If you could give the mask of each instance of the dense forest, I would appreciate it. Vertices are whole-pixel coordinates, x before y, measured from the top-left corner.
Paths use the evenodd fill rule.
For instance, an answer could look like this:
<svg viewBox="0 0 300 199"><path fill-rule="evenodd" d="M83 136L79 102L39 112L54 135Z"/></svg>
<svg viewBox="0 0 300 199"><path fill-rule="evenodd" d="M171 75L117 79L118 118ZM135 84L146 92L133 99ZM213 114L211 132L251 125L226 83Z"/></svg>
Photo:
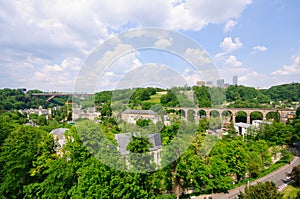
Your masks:
<svg viewBox="0 0 300 199"><path fill-rule="evenodd" d="M170 154L176 156L175 151L183 146L187 146L186 150L171 163L154 172L126 172L109 166L109 161L125 165L125 159L116 159L104 156L105 161L100 161L108 144L99 145L100 149L91 152L89 145L95 146L95 142L86 143L87 137L97 138L97 143L106 143L105 137L112 141L112 134L123 132L116 124L107 118L102 118L105 122L99 124L88 120L81 121L84 128L84 135L80 135L83 131L70 126L70 130L66 133L67 143L62 147L63 154L59 155L55 149L57 143L49 133L49 129L42 127L34 127L21 125L11 118L1 115L0 130L1 134L0 145L0 193L3 198L142 198L174 198L178 196L184 196L185 190L193 190L195 194L217 192L222 192L232 188L236 185L261 176L270 171L274 167L271 158L278 153L282 154L281 160L277 162L277 166L289 162L292 156L284 145L291 145L298 139L300 122L296 128L294 123L289 125L278 123L271 125L260 131L247 137L247 143L231 129L230 134L221 139L204 133L208 126L206 120L202 120L192 136L190 145L185 145L186 139L177 139L175 135L180 134L180 125L185 125L184 129L195 128L187 124L179 123L164 127L161 131L163 145L172 147L162 153L162 164L170 158ZM132 138L128 146L128 150L133 153L146 153L150 146L148 142L139 138ZM129 162L136 164L144 164L148 167L154 167L151 158L144 160L147 162L137 162L134 158L129 158ZM102 128L104 134L97 134L96 127ZM211 143L215 143L211 151L206 149ZM113 151L116 146L111 144L109 150Z"/></svg>
<svg viewBox="0 0 300 199"><path fill-rule="evenodd" d="M111 101L120 101L124 104L129 104L131 108L139 107L142 109L150 109L151 106L155 104L160 104L164 106L174 107L178 106L183 107L187 106L210 107L217 104L228 107L243 108L287 108L300 101L300 83L293 83L291 84L287 84L275 86L267 89L258 90L252 87L248 87L240 85L236 87L232 85L226 88L215 87L195 86L191 88L173 88L168 90L164 90L160 88L145 88L127 89L116 91L108 91L96 92L94 100L96 105L106 104L110 104ZM34 108L41 106L45 108L57 106L63 106L68 99L72 101L72 96L57 96L48 102L46 100L50 97L44 96L34 96L33 93L40 93L43 91L35 90L30 90L25 92L21 89L0 89L0 111ZM187 98L181 90L192 90L194 93L194 101ZM160 97L159 101L151 100L151 97L156 95ZM222 97L219 99L215 97L213 98L218 102L212 102L212 95ZM159 96L158 93L163 93L162 91L166 92Z"/></svg>
<svg viewBox="0 0 300 199"><path fill-rule="evenodd" d="M1 97L0 128L0 198L159 198L163 199L180 198L187 198L194 195L223 192L263 176L290 161L293 156L289 149L300 140L300 107L295 112L295 118L285 123L272 122L257 129L250 130L246 136L239 136L231 122L227 133L220 137L215 134L209 134L209 128L214 125L218 125L213 117L200 119L198 123L191 123L177 119L181 114L173 109L169 109L175 116L170 125L159 123L155 124L150 120L138 119L136 125L118 121L113 117L114 105L126 109L125 105L133 109L150 109L158 112L162 110L162 106L173 107L180 105L211 107L210 96L223 92L222 88L195 87L185 88L184 93L180 87L167 90L157 88L148 88L128 89L117 91L104 91L95 94L95 101L101 114L96 122L85 119L78 120L75 126L67 121L65 102L72 99L65 97L56 97L48 102L46 97L31 96L38 90L25 92L21 90L5 89L0 90ZM287 107L300 100L296 93L293 97L289 91L299 89L299 84L280 85L266 90L257 90L253 88L242 86L230 86L224 91L226 95L226 103L223 98L218 99L232 107L260 107L264 106ZM157 166L149 152L152 145L144 136L132 136L127 146L128 156L118 156L118 146L115 138L116 134L125 133L132 129L137 129L140 133L144 129L160 134L162 143L161 164ZM47 118L42 115L29 115L23 114L17 109L36 108L40 106L47 107L60 106ZM50 134L51 130L62 127L70 129L65 132L66 144L58 149L58 140ZM241 194L241 198L247 198L256 191L256 187L249 187L245 194ZM274 184L261 184L260 187L267 187L274 192ZM30 120L35 121L39 126L28 126L24 124ZM193 90L195 102L185 94ZM143 162L136 157L143 156Z"/></svg>

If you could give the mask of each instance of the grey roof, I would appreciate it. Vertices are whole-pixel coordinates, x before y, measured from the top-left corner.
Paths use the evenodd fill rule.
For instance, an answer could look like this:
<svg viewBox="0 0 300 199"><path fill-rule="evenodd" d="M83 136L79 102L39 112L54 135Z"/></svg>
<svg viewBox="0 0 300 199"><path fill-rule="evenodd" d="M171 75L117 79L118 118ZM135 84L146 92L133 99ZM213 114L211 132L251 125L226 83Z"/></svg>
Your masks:
<svg viewBox="0 0 300 199"><path fill-rule="evenodd" d="M157 113L151 110L126 110L122 113L125 114L139 114L152 115L156 115Z"/></svg>
<svg viewBox="0 0 300 199"><path fill-rule="evenodd" d="M49 133L58 137L58 143L60 146L58 147L62 147L65 143L65 139L64 135L65 131L70 130L67 128L56 128L58 129L54 129Z"/></svg>
<svg viewBox="0 0 300 199"><path fill-rule="evenodd" d="M251 124L239 122L240 123L236 123L233 125L239 127L243 128L247 128L253 125L251 125Z"/></svg>
<svg viewBox="0 0 300 199"><path fill-rule="evenodd" d="M162 143L161 136L159 133L154 133L156 134L149 134L148 137L149 137L149 141L151 142L153 147L149 149L151 150L150 151L158 149L162 147Z"/></svg>
<svg viewBox="0 0 300 199"><path fill-rule="evenodd" d="M126 150L128 144L129 144L132 133L124 133L120 134L115 134L115 138L117 141L119 146L119 150L120 154L125 155L125 154L129 154L129 150L128 152L127 149ZM152 147L148 150L152 151L156 150L162 147L161 135L158 133L154 133L156 134L149 134L148 136L149 140L152 144Z"/></svg>

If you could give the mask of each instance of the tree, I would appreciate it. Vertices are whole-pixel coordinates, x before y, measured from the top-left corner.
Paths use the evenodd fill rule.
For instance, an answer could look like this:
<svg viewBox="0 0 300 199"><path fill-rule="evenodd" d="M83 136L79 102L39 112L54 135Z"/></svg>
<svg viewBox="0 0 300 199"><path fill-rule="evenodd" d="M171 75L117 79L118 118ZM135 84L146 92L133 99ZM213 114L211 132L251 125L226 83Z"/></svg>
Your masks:
<svg viewBox="0 0 300 199"><path fill-rule="evenodd" d="M257 199L258 197L261 199L281 199L283 198L283 194L278 192L277 191L275 183L268 181L264 183L262 183L258 182L256 185L248 186L246 186L244 194L243 192L240 192L239 198L242 199Z"/></svg>
<svg viewBox="0 0 300 199"><path fill-rule="evenodd" d="M296 118L299 118L300 120L300 106L299 106L296 111Z"/></svg>
<svg viewBox="0 0 300 199"><path fill-rule="evenodd" d="M43 126L47 125L47 119L45 115L41 115L37 117L37 123L39 126Z"/></svg>
<svg viewBox="0 0 300 199"><path fill-rule="evenodd" d="M289 175L293 181L294 181L296 185L300 185L300 165L296 165L298 166L294 166L291 173Z"/></svg>
<svg viewBox="0 0 300 199"><path fill-rule="evenodd" d="M91 155L83 144L81 139L78 133L74 127L65 133L65 137L67 138L66 144L63 146L62 151L63 152L62 157L58 157L57 159L51 160L46 161L48 165L48 168L40 172L44 177L42 181L38 181L27 186L25 192L27 198L69 198L71 194L70 190L78 183L79 169L84 166L88 166L87 160L91 157ZM39 167L39 165L36 166Z"/></svg>
<svg viewBox="0 0 300 199"><path fill-rule="evenodd" d="M112 110L110 104L107 103L103 104L103 105L100 111L102 117L108 116L107 117L113 116L112 115Z"/></svg>
<svg viewBox="0 0 300 199"><path fill-rule="evenodd" d="M54 142L49 133L46 132L35 127L27 126L21 126L10 134L2 145L1 150L0 163L1 167L0 176L1 176L0 183L1 181L0 193L3 197L14 198L20 198L24 197L24 186L28 185L31 183L43 180L41 175L31 175L30 171L34 168L35 162L42 156L49 156L54 153Z"/></svg>
<svg viewBox="0 0 300 199"><path fill-rule="evenodd" d="M236 114L236 121L234 122L241 122L246 123L247 121L247 113L243 111L238 111Z"/></svg>
<svg viewBox="0 0 300 199"><path fill-rule="evenodd" d="M136 125L141 126L139 127L143 127L150 126L148 125L152 122L151 121L150 119L144 119L140 118L136 121Z"/></svg>

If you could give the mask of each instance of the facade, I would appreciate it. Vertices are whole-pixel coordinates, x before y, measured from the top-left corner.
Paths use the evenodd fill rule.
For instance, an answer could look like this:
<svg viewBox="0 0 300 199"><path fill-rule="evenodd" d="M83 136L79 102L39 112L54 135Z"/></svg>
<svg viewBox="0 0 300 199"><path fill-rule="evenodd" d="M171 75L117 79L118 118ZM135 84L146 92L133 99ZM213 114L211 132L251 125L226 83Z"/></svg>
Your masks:
<svg viewBox="0 0 300 199"><path fill-rule="evenodd" d="M126 111L122 112L122 120L126 121L124 122L135 124L138 119L148 119L152 120L153 123L155 123L159 121L159 115L155 112L151 110L124 110Z"/></svg>
<svg viewBox="0 0 300 199"><path fill-rule="evenodd" d="M247 135L247 130L249 127L253 127L252 126L251 124L239 122L240 123L235 123L234 126L236 130L236 131L238 134L243 136Z"/></svg>
<svg viewBox="0 0 300 199"><path fill-rule="evenodd" d="M83 118L87 119L94 120L98 117L100 116L100 112L98 112L97 113L96 108L89 108L85 110L84 110L80 108L73 108L72 115L72 119L74 120L79 119L83 119Z"/></svg>
<svg viewBox="0 0 300 199"><path fill-rule="evenodd" d="M273 123L271 122L259 120L254 120L253 119L252 124L255 128L258 128L265 124L268 124L269 125Z"/></svg>
<svg viewBox="0 0 300 199"><path fill-rule="evenodd" d="M60 150L65 144L66 143L66 139L64 135L64 133L68 130L70 129L67 128L56 128L58 129L53 129L50 133L52 136L53 134L54 139L57 140L57 145L58 143L56 150L58 154L62 155L61 151Z"/></svg>
<svg viewBox="0 0 300 199"><path fill-rule="evenodd" d="M198 86L205 86L205 81L197 81L196 84Z"/></svg>
<svg viewBox="0 0 300 199"><path fill-rule="evenodd" d="M238 76L233 76L233 85L237 85L238 83Z"/></svg>
<svg viewBox="0 0 300 199"><path fill-rule="evenodd" d="M29 109L19 110L19 112L24 113L26 113L29 119L29 115L31 114L35 114L40 116L41 115L45 115L48 120L48 116L51 115L52 111L49 107L49 109L43 109L42 106L41 107L40 105L38 109L31 109L33 108Z"/></svg>
<svg viewBox="0 0 300 199"><path fill-rule="evenodd" d="M160 165L161 157L162 144L161 135L159 133L155 133L155 134L148 134L149 142L152 143L152 147L149 149L150 153L153 157L154 158L154 162L156 165ZM129 155L129 151L126 149L129 143L132 136L132 133L124 133L120 134L115 134L115 139L117 140L118 146L118 151L119 151L121 155Z"/></svg>
<svg viewBox="0 0 300 199"><path fill-rule="evenodd" d="M224 79L218 79L217 82L217 86L220 87L224 87L225 82Z"/></svg>

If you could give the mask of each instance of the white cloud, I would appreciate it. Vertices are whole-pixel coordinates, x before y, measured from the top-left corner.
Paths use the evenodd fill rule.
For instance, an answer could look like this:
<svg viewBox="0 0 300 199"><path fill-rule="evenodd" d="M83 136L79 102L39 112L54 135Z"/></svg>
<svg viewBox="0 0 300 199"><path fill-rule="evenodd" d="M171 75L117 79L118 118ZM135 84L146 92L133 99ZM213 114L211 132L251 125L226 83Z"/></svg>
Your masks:
<svg viewBox="0 0 300 199"><path fill-rule="evenodd" d="M4 1L0 3L0 28L1 32L0 43L0 51L2 52L0 60L0 66L7 68L11 67L23 69L30 69L30 73L15 75L18 72L12 69L7 76L19 77L17 76L40 77L41 84L31 79L34 84L27 84L25 80L29 78L23 78L24 82L19 82L20 86L46 85L45 88L54 88L59 87L59 82L64 84L71 83L64 78L54 84L43 84L49 77L41 78L46 70L52 73L56 73L60 72L67 76L73 76L73 72L79 71L79 65L66 60L65 63L60 62L68 57L77 57L81 60L96 46L114 34L125 31L131 28L144 27L156 27L169 28L175 30L199 30L209 24L219 24L228 23L229 20L236 21L244 9L253 2L250 0L230 0L226 1L212 0L189 0L185 1L179 0L157 0L135 1L131 0L127 1L119 0L110 1L102 0L95 0L85 1L81 0L69 1L65 0L39 1L30 0L26 1ZM160 40L156 45L166 46L171 44L169 40ZM27 59L29 55L33 59ZM14 80L17 84L19 80Z"/></svg>
<svg viewBox="0 0 300 199"><path fill-rule="evenodd" d="M232 52L238 50L243 45L240 40L239 37L236 37L234 40L234 42L231 37L226 37L222 40L224 41L220 44L220 46L224 51L226 53Z"/></svg>
<svg viewBox="0 0 300 199"><path fill-rule="evenodd" d="M232 27L236 26L237 22L238 21L230 20L225 24L224 31L225 33L229 32L234 28Z"/></svg>
<svg viewBox="0 0 300 199"><path fill-rule="evenodd" d="M33 75L25 78L21 79L21 82L28 85L31 88L37 88L47 90L53 90L53 88L55 88L54 90L65 91L72 90L76 78L77 72L80 68L81 59L77 57L71 57L73 58L68 58L63 60L60 64L56 64L52 65L46 64L40 68L40 69L33 73Z"/></svg>
<svg viewBox="0 0 300 199"><path fill-rule="evenodd" d="M207 54L204 50L198 49L193 49L189 48L185 50L184 57L193 64L197 66L203 65L211 63L211 61L207 55Z"/></svg>
<svg viewBox="0 0 300 199"><path fill-rule="evenodd" d="M238 61L235 56L231 55L225 60L225 64L228 65L234 66L237 67L242 65L242 62Z"/></svg>
<svg viewBox="0 0 300 199"><path fill-rule="evenodd" d="M272 75L279 75L283 76L292 75L300 75L300 53L298 54L297 54L293 56L292 55L291 61L292 59L292 64L290 65L285 65L284 64L283 69L277 70L273 72L272 71ZM300 80L300 76L298 79Z"/></svg>
<svg viewBox="0 0 300 199"><path fill-rule="evenodd" d="M215 24L220 23L224 23L230 19L235 19L239 17L241 13L246 7L252 3L252 0L231 0L227 1L211 0L201 0L203 1L195 0L190 0L183 3L176 4L176 5L170 12L169 18L167 20L167 26L170 26L171 28L189 30L199 30L208 24L212 23Z"/></svg>
<svg viewBox="0 0 300 199"><path fill-rule="evenodd" d="M172 46L173 42L173 39L172 38L168 39L162 38L160 39L154 43L154 47L161 48L166 48L170 46Z"/></svg>
<svg viewBox="0 0 300 199"><path fill-rule="evenodd" d="M259 51L263 52L261 51L267 51L268 49L268 48L264 46L258 45L259 46L254 46L253 48L253 52L252 50L251 54L255 54Z"/></svg>

